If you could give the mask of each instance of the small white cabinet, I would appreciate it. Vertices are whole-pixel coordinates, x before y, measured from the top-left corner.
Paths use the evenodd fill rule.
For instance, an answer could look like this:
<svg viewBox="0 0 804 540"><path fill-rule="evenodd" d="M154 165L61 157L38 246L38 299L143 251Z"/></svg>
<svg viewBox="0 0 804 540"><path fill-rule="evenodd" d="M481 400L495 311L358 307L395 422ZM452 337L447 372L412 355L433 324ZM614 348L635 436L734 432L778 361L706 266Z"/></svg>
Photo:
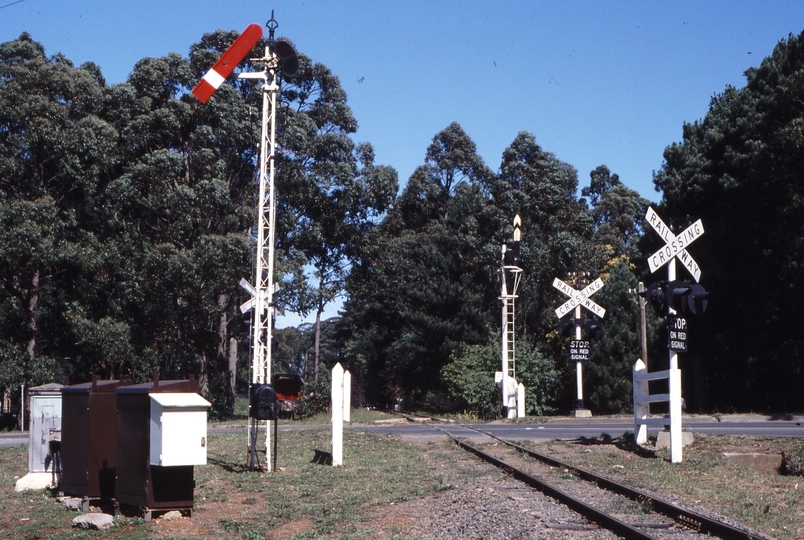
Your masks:
<svg viewBox="0 0 804 540"><path fill-rule="evenodd" d="M211 404L197 393L150 393L150 464L163 467L207 464L207 409Z"/></svg>
<svg viewBox="0 0 804 540"><path fill-rule="evenodd" d="M62 413L62 406L61 385L52 383L41 386L29 388L29 407L30 413L29 436L29 472L52 472L52 466L49 446L51 440L60 440Z"/></svg>

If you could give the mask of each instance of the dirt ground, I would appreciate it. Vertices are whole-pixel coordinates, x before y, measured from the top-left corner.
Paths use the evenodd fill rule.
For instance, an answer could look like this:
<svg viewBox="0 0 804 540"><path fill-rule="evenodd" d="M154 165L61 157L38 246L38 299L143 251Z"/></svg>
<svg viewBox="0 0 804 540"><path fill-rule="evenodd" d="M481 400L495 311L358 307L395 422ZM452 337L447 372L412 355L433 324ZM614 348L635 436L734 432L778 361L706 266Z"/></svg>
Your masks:
<svg viewBox="0 0 804 540"><path fill-rule="evenodd" d="M154 517L152 537L216 538L220 535L222 515L234 519L247 519L249 507L256 503L248 494L242 494L232 489L225 501L200 502L191 516L169 520L162 517ZM434 498L446 496L445 491L372 510L371 526L377 531L375 538L388 538L410 529L423 514L438 506L432 503ZM549 444L550 451L570 461L581 452L590 458L595 454L627 464L644 458L620 444L592 439L580 442L577 447L558 441ZM784 452L789 452L796 441L781 439L760 439L744 437L734 437L714 448L706 448L707 452L763 453L780 455ZM465 452L448 444L432 444L433 438L419 439L407 439L403 441L420 447L434 471L441 473L444 469L435 469L444 461L436 458L435 453L456 452L455 467L466 467ZM313 529L316 523L311 519L301 519L285 523L267 532L265 538L272 540L284 540ZM620 468L616 464L618 476L627 478L636 474ZM691 456L696 450L694 446L686 450ZM583 464L586 468L595 469L593 465ZM589 459L592 464L596 459Z"/></svg>

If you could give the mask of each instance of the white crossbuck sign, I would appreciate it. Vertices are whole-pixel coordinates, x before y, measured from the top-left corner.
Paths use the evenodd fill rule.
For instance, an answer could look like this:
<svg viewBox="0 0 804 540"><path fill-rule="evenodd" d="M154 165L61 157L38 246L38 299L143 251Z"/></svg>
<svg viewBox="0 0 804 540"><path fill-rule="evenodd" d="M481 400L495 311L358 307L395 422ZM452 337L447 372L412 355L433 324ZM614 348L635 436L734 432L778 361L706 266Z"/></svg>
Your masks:
<svg viewBox="0 0 804 540"><path fill-rule="evenodd" d="M583 289L579 291L557 278L555 278L553 284L554 287L571 298L554 311L560 319L579 305L587 309L603 319L606 310L589 298L593 294L602 288L604 284L600 278L599 278Z"/></svg>
<svg viewBox="0 0 804 540"><path fill-rule="evenodd" d="M256 290L249 282L244 279L241 279L240 284L241 287L251 294L252 298L241 305L239 310L244 314L256 307L256 298L257 294ZM268 289L262 290L263 310L269 310L270 307L268 303ZM273 287L273 293L275 294L279 289L279 285L275 283Z"/></svg>
<svg viewBox="0 0 804 540"><path fill-rule="evenodd" d="M686 267L694 278L696 282L700 282L701 271L699 266L685 249L705 232L700 219L676 236L649 206L645 217L646 221L662 238L667 244L647 259L652 273L675 257Z"/></svg>

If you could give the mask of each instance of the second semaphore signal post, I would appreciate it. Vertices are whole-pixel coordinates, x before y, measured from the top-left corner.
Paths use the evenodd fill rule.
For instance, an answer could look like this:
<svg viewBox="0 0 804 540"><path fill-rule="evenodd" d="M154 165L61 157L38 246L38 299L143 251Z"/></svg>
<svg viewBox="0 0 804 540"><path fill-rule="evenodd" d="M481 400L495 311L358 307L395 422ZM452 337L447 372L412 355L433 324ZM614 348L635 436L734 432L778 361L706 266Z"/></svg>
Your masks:
<svg viewBox="0 0 804 540"><path fill-rule="evenodd" d="M525 417L525 405L524 386L516 381L515 345L515 300L518 296L517 292L523 273L520 263L521 221L520 215L516 215L513 222L513 240L510 245L503 244L501 254L501 266L499 270L501 283L502 323L501 343L502 357L502 371L497 373L496 381L500 388L502 414L506 418Z"/></svg>

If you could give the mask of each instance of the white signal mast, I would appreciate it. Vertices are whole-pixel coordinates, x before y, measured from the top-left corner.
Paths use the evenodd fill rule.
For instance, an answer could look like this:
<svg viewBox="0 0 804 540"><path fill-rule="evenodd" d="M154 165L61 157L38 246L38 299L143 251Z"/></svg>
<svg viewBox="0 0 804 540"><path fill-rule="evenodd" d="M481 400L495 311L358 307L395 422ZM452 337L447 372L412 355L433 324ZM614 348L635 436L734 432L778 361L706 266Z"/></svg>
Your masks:
<svg viewBox="0 0 804 540"><path fill-rule="evenodd" d="M250 381L257 384L271 384L271 353L272 323L274 314L273 295L277 287L273 283L276 209L275 177L276 129L276 113L279 90L277 74L280 70L286 78L295 75L298 69L298 60L294 47L287 42L275 40L274 35L278 24L272 11L271 19L266 23L269 33L264 56L251 61L264 63L263 71L240 73L238 78L262 80L263 110L261 127L259 189L257 204L257 232L256 261L253 285L244 279L240 283L253 297L239 308L244 313L254 309L251 374ZM205 104L262 37L262 27L251 23L223 54L191 92ZM256 427L256 418L250 418L249 439L250 456L249 469L254 470ZM272 470L270 435L270 420L266 423L266 460L268 472Z"/></svg>
<svg viewBox="0 0 804 540"><path fill-rule="evenodd" d="M253 294L252 299L241 306L241 311L245 312L253 308L252 327L252 355L250 379L252 383L271 383L271 350L274 286L273 281L274 269L275 221L276 212L275 171L276 101L280 90L276 78L277 58L270 46L266 46L264 57L256 60L264 63L264 69L260 72L239 73L238 78L262 80L263 108L261 126L259 184L257 203L257 232L254 279L253 286L243 286ZM270 420L266 420L266 465L268 472L272 469ZM271 42L276 26L270 26L274 16L268 23ZM250 455L249 468L253 468L254 455ZM250 438L257 436L249 430ZM250 439L248 448L254 448Z"/></svg>
<svg viewBox="0 0 804 540"><path fill-rule="evenodd" d="M276 211L275 168L276 146L276 117L279 88L277 77L279 70L288 77L296 74L298 63L295 51L289 43L275 40L274 35L278 25L273 15L266 25L269 31L264 57L251 60L263 63L264 71L241 73L237 77L247 79L257 79L262 81L263 106L261 130L260 152L259 191L257 201L257 236L254 279L253 285L242 280L240 284L252 294L252 299L240 306L243 313L253 308L251 382L261 384L271 384L271 348L273 320L275 311L273 295L278 288L274 283L275 235ZM270 420L266 420L266 468L272 472ZM249 448L254 448L252 438L257 436L250 431ZM249 468L253 469L254 456L252 451L249 460Z"/></svg>
<svg viewBox="0 0 804 540"><path fill-rule="evenodd" d="M500 275L501 282L502 322L501 348L502 352L502 372L498 382L501 390L502 402L507 418L524 417L524 387L516 382L515 347L515 300L518 296L517 292L523 272L519 265L521 230L521 216L516 215L513 222L514 228L512 246L502 245Z"/></svg>

